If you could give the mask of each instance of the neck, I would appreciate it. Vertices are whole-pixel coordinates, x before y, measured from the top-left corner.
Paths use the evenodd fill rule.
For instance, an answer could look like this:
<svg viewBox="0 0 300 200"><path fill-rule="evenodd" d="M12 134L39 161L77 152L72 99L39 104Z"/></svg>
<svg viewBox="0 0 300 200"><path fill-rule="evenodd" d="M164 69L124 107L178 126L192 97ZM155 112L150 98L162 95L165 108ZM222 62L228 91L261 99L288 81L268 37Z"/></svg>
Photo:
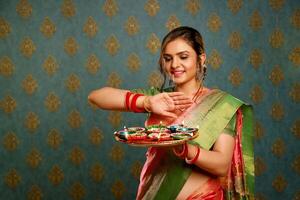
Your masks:
<svg viewBox="0 0 300 200"><path fill-rule="evenodd" d="M194 80L196 81L191 82L187 84L176 85L175 89L176 91L185 93L187 96L191 96L191 97L196 93L200 86L201 86L202 82L198 81Z"/></svg>

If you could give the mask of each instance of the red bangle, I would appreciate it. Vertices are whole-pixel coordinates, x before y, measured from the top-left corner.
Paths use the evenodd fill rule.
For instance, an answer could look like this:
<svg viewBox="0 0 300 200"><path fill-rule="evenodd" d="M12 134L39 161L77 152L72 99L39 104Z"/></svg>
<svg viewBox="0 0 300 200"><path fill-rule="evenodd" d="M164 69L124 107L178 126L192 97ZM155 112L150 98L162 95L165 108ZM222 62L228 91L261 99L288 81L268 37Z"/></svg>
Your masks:
<svg viewBox="0 0 300 200"><path fill-rule="evenodd" d="M189 160L186 156L185 160L187 164L194 164L197 160L200 154L200 149L197 145L197 152L195 156L192 160Z"/></svg>
<svg viewBox="0 0 300 200"><path fill-rule="evenodd" d="M125 101L125 105L127 110L130 110L130 106L128 105L130 105L129 100L130 102L130 97L132 94L132 93L128 91L126 94Z"/></svg>
<svg viewBox="0 0 300 200"><path fill-rule="evenodd" d="M145 95L142 94L138 94L138 93L134 95L131 102L131 110L134 112L139 113L144 112L144 109L141 109L137 108L136 102L138 98L138 97L143 96Z"/></svg>
<svg viewBox="0 0 300 200"><path fill-rule="evenodd" d="M177 156L183 159L185 158L188 153L188 150L186 142L185 144L184 142L182 151L178 153L175 149L174 147L173 149L173 153Z"/></svg>

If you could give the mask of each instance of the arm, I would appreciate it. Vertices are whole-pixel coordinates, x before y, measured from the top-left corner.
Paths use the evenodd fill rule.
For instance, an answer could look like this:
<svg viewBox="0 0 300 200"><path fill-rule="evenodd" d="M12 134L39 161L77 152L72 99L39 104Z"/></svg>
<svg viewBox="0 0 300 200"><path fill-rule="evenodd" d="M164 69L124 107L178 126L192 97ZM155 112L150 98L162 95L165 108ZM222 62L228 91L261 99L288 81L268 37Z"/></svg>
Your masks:
<svg viewBox="0 0 300 200"><path fill-rule="evenodd" d="M173 113L177 109L185 109L189 107L192 103L191 99L187 97L181 92L172 92L170 93L160 93L153 96L141 96L137 99L136 104L137 108L144 109L159 115L162 115L174 118L178 116ZM127 111L125 103L126 93L130 91L126 90L123 90L109 87L105 87L97 90L92 91L88 97L89 101L98 106L99 108L107 110L114 110ZM132 94L129 101L130 103L133 97Z"/></svg>
<svg viewBox="0 0 300 200"><path fill-rule="evenodd" d="M222 133L216 141L214 145L212 150L207 151L209 150L200 149L200 154L198 158L195 163L195 165L204 170L208 172L217 176L223 176L227 175L228 170L231 163L234 147L234 143L235 143L234 139L235 138L230 135L223 133ZM188 153L187 158L192 160L195 156L197 151L197 147L193 145L188 144Z"/></svg>

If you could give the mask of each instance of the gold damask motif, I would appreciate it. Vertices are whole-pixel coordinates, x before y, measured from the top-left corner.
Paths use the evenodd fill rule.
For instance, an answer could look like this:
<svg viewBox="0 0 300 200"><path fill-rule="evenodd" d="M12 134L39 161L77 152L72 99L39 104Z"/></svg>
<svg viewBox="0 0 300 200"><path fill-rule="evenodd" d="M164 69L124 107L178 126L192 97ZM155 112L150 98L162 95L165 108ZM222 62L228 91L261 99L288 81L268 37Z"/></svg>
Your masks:
<svg viewBox="0 0 300 200"><path fill-rule="evenodd" d="M223 60L221 56L217 50L215 49L213 49L209 57L208 56L207 64L213 68L211 69L217 70L219 69L223 62Z"/></svg>
<svg viewBox="0 0 300 200"><path fill-rule="evenodd" d="M40 27L40 32L47 38L51 38L54 34L56 32L56 28L54 23L53 23L49 17L45 17L45 18Z"/></svg>
<svg viewBox="0 0 300 200"><path fill-rule="evenodd" d="M11 131L7 132L3 138L3 144L4 148L8 151L15 151L19 145L20 144L20 140L19 139L15 133Z"/></svg>
<svg viewBox="0 0 300 200"><path fill-rule="evenodd" d="M283 105L280 103L274 103L272 106L272 108L270 112L271 115L274 120L278 121L282 120L282 119L284 116L285 115Z"/></svg>
<svg viewBox="0 0 300 200"><path fill-rule="evenodd" d="M15 99L11 96L10 95L6 95L2 101L0 101L0 109L1 107L3 111L8 114L12 113L16 108L17 104Z"/></svg>
<svg viewBox="0 0 300 200"><path fill-rule="evenodd" d="M91 54L88 58L86 62L86 68L89 73L95 75L98 71L101 65L100 66L100 62L99 60L95 54Z"/></svg>
<svg viewBox="0 0 300 200"><path fill-rule="evenodd" d="M300 138L300 119L297 119L294 123L291 129L291 130L293 133L295 137Z"/></svg>
<svg viewBox="0 0 300 200"><path fill-rule="evenodd" d="M211 15L210 13L207 23L207 25L210 31L214 32L218 32L220 29L222 25L222 23L221 19L216 13L212 13Z"/></svg>
<svg viewBox="0 0 300 200"><path fill-rule="evenodd" d="M160 46L160 40L155 33L151 33L151 34L147 42L146 46L151 53L154 54L159 50Z"/></svg>
<svg viewBox="0 0 300 200"><path fill-rule="evenodd" d="M165 25L168 30L169 31L170 31L180 26L180 22L178 18L177 19L176 15L171 15L168 19Z"/></svg>
<svg viewBox="0 0 300 200"><path fill-rule="evenodd" d="M300 83L295 83L292 87L289 93L289 95L292 99L294 102L299 103L300 101Z"/></svg>
<svg viewBox="0 0 300 200"><path fill-rule="evenodd" d="M261 157L256 157L255 160L255 176L261 176L265 171L266 173L267 168L266 163Z"/></svg>
<svg viewBox="0 0 300 200"><path fill-rule="evenodd" d="M231 48L235 50L239 50L243 42L243 40L241 34L238 32L232 32L229 37L228 42L228 43L230 47Z"/></svg>
<svg viewBox="0 0 300 200"><path fill-rule="evenodd" d="M140 161L136 161L136 163L135 161L131 167L131 173L133 177L137 180L139 180L140 175L142 168L143 165L142 164Z"/></svg>
<svg viewBox="0 0 300 200"><path fill-rule="evenodd" d="M135 35L139 32L140 26L138 21L136 17L132 16L129 16L129 17L126 22L125 25L125 29L129 36L131 36Z"/></svg>
<svg viewBox="0 0 300 200"><path fill-rule="evenodd" d="M0 17L0 38L2 39L6 37L10 34L11 30L11 27L9 23L2 17Z"/></svg>
<svg viewBox="0 0 300 200"><path fill-rule="evenodd" d="M59 67L57 62L55 58L51 55L49 55L45 60L43 64L43 67L46 72L49 76L51 76L56 73L56 72Z"/></svg>
<svg viewBox="0 0 300 200"><path fill-rule="evenodd" d="M235 14L241 9L243 2L242 0L227 0L227 5L229 9L229 11L230 9L232 13Z"/></svg>
<svg viewBox="0 0 300 200"><path fill-rule="evenodd" d="M156 15L158 12L160 8L159 2L156 0L147 0L147 2L144 7L144 9L147 13L148 15L152 17Z"/></svg>
<svg viewBox="0 0 300 200"><path fill-rule="evenodd" d="M102 8L102 9L109 18L110 16L110 18L116 15L119 10L119 8L117 2L114 0L106 0Z"/></svg>
<svg viewBox="0 0 300 200"><path fill-rule="evenodd" d="M300 47L297 47L293 49L291 53L290 53L288 57L289 59L295 66L300 67Z"/></svg>
<svg viewBox="0 0 300 200"><path fill-rule="evenodd" d="M267 199L264 194L256 192L255 193L255 200L267 200Z"/></svg>
<svg viewBox="0 0 300 200"><path fill-rule="evenodd" d="M32 12L32 7L30 3L26 0L20 0L16 7L16 10L19 15L25 19L31 16Z"/></svg>
<svg viewBox="0 0 300 200"><path fill-rule="evenodd" d="M92 180L98 183L101 182L105 174L105 173L104 169L100 163L96 163L92 165L90 169L89 174Z"/></svg>
<svg viewBox="0 0 300 200"><path fill-rule="evenodd" d="M103 134L102 130L98 129L100 128L95 127L93 128L92 129L89 134L89 139L91 144L99 146L102 142L104 138L104 134Z"/></svg>
<svg viewBox="0 0 300 200"><path fill-rule="evenodd" d="M256 140L258 140L262 138L265 134L265 130L261 123L258 121L256 121L254 129L254 136Z"/></svg>
<svg viewBox="0 0 300 200"><path fill-rule="evenodd" d="M285 154L286 150L286 145L283 139L279 138L277 138L272 145L272 148L271 149L273 154L278 157L282 157Z"/></svg>
<svg viewBox="0 0 300 200"><path fill-rule="evenodd" d="M291 24L295 27L295 28L300 29L300 10L299 8L297 9L293 12L293 14L290 19Z"/></svg>
<svg viewBox="0 0 300 200"><path fill-rule="evenodd" d="M79 200L84 199L84 198L86 194L86 190L84 186L79 182L74 182L76 183L73 183L69 191L69 193L72 199L75 200Z"/></svg>
<svg viewBox="0 0 300 200"><path fill-rule="evenodd" d="M238 86L240 85L243 79L243 75L240 70L236 67L234 68L233 68L228 78L232 85L237 87Z"/></svg>
<svg viewBox="0 0 300 200"><path fill-rule="evenodd" d="M46 98L44 102L45 107L46 107L49 112L54 112L58 111L59 108L61 103L59 98L54 92L50 92Z"/></svg>
<svg viewBox="0 0 300 200"><path fill-rule="evenodd" d="M31 132L33 132L31 133L35 132L38 127L39 127L40 123L40 122L39 118L37 114L33 112L29 112L26 116L25 121L24 123L26 128Z"/></svg>
<svg viewBox="0 0 300 200"><path fill-rule="evenodd" d="M116 180L118 181L115 181L111 188L111 191L115 198L118 199L124 199L122 198L125 192L126 192L126 188L124 184L121 180Z"/></svg>
<svg viewBox="0 0 300 200"><path fill-rule="evenodd" d="M300 198L300 190L298 190L295 194L293 200L299 200Z"/></svg>
<svg viewBox="0 0 300 200"><path fill-rule="evenodd" d="M115 111L113 111L109 113L109 115L108 119L110 123L113 127L117 127L121 124L122 118L121 112Z"/></svg>
<svg viewBox="0 0 300 200"><path fill-rule="evenodd" d="M292 167L295 171L297 173L300 175L300 155L297 155L297 156L293 162L292 165Z"/></svg>
<svg viewBox="0 0 300 200"><path fill-rule="evenodd" d="M81 83L79 78L75 73L74 75L73 73L69 75L65 82L65 85L69 92L74 93L79 90L79 89L81 85Z"/></svg>
<svg viewBox="0 0 300 200"><path fill-rule="evenodd" d="M63 139L61 133L56 129L51 129L48 134L47 139L47 144L52 148L56 150L60 146L63 141Z"/></svg>
<svg viewBox="0 0 300 200"><path fill-rule="evenodd" d="M263 60L263 56L260 50L258 49L253 49L253 50L250 55L249 60L250 64L252 65L254 69L258 69L261 64L262 64Z"/></svg>
<svg viewBox="0 0 300 200"><path fill-rule="evenodd" d="M195 15L199 12L200 8L200 0L186 0L186 2L185 7L187 11L193 15Z"/></svg>
<svg viewBox="0 0 300 200"><path fill-rule="evenodd" d="M59 185L63 180L64 178L64 174L60 166L56 165L54 165L51 169L48 174L48 178L51 183L55 186Z"/></svg>
<svg viewBox="0 0 300 200"><path fill-rule="evenodd" d="M4 179L5 184L10 188L13 189L17 188L17 187L20 183L22 179L21 175L19 173L16 169L10 169L5 176Z"/></svg>
<svg viewBox="0 0 300 200"><path fill-rule="evenodd" d="M115 146L114 144L109 154L110 157L112 161L117 162L119 162L123 160L124 159L124 155L125 153L123 149L119 144L115 144Z"/></svg>
<svg viewBox="0 0 300 200"><path fill-rule="evenodd" d="M162 76L160 72L156 71L154 71L150 73L148 77L148 84L151 88L152 86L155 87L160 88L163 82Z"/></svg>
<svg viewBox="0 0 300 200"><path fill-rule="evenodd" d="M89 16L85 24L84 23L83 31L87 36L91 38L95 36L98 31L98 26L96 22L93 18L92 16Z"/></svg>
<svg viewBox="0 0 300 200"><path fill-rule="evenodd" d="M278 29L280 28L276 28L272 33L269 38L269 42L271 46L271 47L275 48L279 48L282 47L282 46L284 42L284 35L282 31L280 30Z"/></svg>
<svg viewBox="0 0 300 200"><path fill-rule="evenodd" d="M122 81L119 75L120 74L115 73L117 72L113 72L108 76L107 85L111 87L119 88Z"/></svg>
<svg viewBox="0 0 300 200"><path fill-rule="evenodd" d="M67 18L71 18L71 17L75 16L76 12L76 8L74 4L73 0L64 0L62 5L61 8L61 12L63 16Z"/></svg>
<svg viewBox="0 0 300 200"><path fill-rule="evenodd" d="M120 47L120 44L117 38L113 35L109 36L111 37L108 37L105 43L105 47L110 55L114 56L115 55L116 55Z"/></svg>
<svg viewBox="0 0 300 200"><path fill-rule="evenodd" d="M250 95L251 98L253 102L257 104L261 102L263 100L264 96L264 94L260 86L259 85L255 85L252 89Z"/></svg>
<svg viewBox="0 0 300 200"><path fill-rule="evenodd" d="M76 129L74 128L79 128L82 124L83 123L83 119L80 114L77 110L74 110L70 112L68 116L68 123L70 127Z"/></svg>
<svg viewBox="0 0 300 200"><path fill-rule="evenodd" d="M66 40L64 44L64 49L67 54L71 56L74 56L77 52L79 48L79 46L76 41L74 37L70 37L67 39Z"/></svg>
<svg viewBox="0 0 300 200"><path fill-rule="evenodd" d="M128 57L127 62L127 66L131 72L136 72L140 69L141 63L139 58L137 54L135 53L131 53Z"/></svg>
<svg viewBox="0 0 300 200"><path fill-rule="evenodd" d="M32 185L30 188L29 192L28 190L27 199L30 200L39 200L43 199L43 195L44 196L42 191L40 187L37 185Z"/></svg>
<svg viewBox="0 0 300 200"><path fill-rule="evenodd" d="M285 0L269 0L269 4L272 9L274 10L278 10L282 8L284 3L285 3Z"/></svg>
<svg viewBox="0 0 300 200"><path fill-rule="evenodd" d="M255 10L250 17L249 23L249 27L250 26L252 30L256 31L260 30L263 24L263 20L261 15L260 14L258 10Z"/></svg>
<svg viewBox="0 0 300 200"><path fill-rule="evenodd" d="M77 146L75 146L70 152L69 157L70 161L75 165L80 165L85 159L85 155L82 149Z"/></svg>
<svg viewBox="0 0 300 200"><path fill-rule="evenodd" d="M283 192L286 188L288 183L287 182L285 178L281 175L277 175L272 182L272 185L274 189L278 192Z"/></svg>
<svg viewBox="0 0 300 200"><path fill-rule="evenodd" d="M26 161L28 165L32 168L36 168L41 164L42 158L41 154L39 150L35 148L34 148L27 154L26 159Z"/></svg>
<svg viewBox="0 0 300 200"><path fill-rule="evenodd" d="M20 50L23 55L28 58L30 58L35 51L36 51L36 47L33 42L29 37L27 37L23 39L20 45Z"/></svg>
<svg viewBox="0 0 300 200"><path fill-rule="evenodd" d="M36 80L33 78L32 74L29 74L22 82L22 87L24 90L28 95L32 95L35 91L36 93L37 87L38 89L38 84Z"/></svg>
<svg viewBox="0 0 300 200"><path fill-rule="evenodd" d="M12 61L8 56L5 56L1 58L0 63L0 75L7 77L8 77L12 76L15 70L15 69L14 65Z"/></svg>
<svg viewBox="0 0 300 200"><path fill-rule="evenodd" d="M270 73L269 78L271 81L273 85L278 86L284 79L284 74L279 65L276 65L272 70Z"/></svg>

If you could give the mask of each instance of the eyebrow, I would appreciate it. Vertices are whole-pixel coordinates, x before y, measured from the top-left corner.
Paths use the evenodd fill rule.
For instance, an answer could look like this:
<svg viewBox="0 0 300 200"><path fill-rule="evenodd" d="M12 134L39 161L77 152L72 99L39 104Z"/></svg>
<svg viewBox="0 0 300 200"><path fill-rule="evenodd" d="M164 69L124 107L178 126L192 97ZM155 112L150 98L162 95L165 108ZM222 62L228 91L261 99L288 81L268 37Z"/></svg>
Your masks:
<svg viewBox="0 0 300 200"><path fill-rule="evenodd" d="M184 51L183 51L176 53L176 55L185 54L183 53L188 53L190 52L186 50ZM166 56L171 56L171 54L164 53L163 55Z"/></svg>

